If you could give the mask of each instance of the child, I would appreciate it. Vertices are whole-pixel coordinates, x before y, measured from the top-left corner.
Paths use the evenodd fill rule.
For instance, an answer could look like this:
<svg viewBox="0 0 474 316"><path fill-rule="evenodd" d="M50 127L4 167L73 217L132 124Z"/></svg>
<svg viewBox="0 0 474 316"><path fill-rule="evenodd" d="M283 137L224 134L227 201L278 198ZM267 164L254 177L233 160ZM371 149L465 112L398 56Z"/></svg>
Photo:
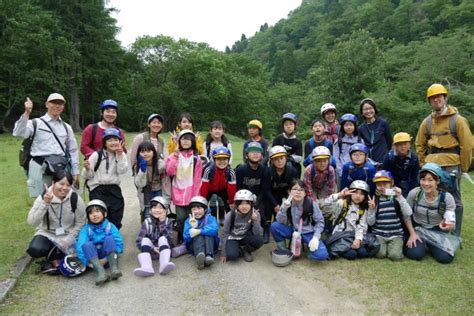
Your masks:
<svg viewBox="0 0 474 316"><path fill-rule="evenodd" d="M362 243L367 232L366 211L368 207L369 186L365 181L357 180L351 183L350 188L345 188L341 192L333 194L326 199L325 204L329 206L328 210L334 219L332 223L331 235L326 241L326 246L332 257L342 256L347 259L352 260L358 258L364 258L369 256L367 245Z"/></svg>
<svg viewBox="0 0 474 316"><path fill-rule="evenodd" d="M252 252L259 248L263 245L262 230L260 216L259 212L253 208L255 199L254 194L248 190L238 190L234 199L237 208L226 214L224 225L222 232L222 244L220 261L224 263L237 260L241 253L243 253L244 259L247 263L253 261L253 257Z"/></svg>
<svg viewBox="0 0 474 316"><path fill-rule="evenodd" d="M86 211L88 222L81 230L76 245L76 251L78 257L84 265L92 266L97 275L95 283L98 287L109 280L109 278L103 266L108 263L111 271L110 278L113 280L120 278L122 274L118 267L118 254L122 254L123 250L123 242L121 234L115 225L106 219L107 211L107 206L103 201L96 199L90 201L86 207Z"/></svg>
<svg viewBox="0 0 474 316"><path fill-rule="evenodd" d="M245 149L246 153L246 163L240 166L236 169L237 189L239 190L246 189L252 192L256 197L255 207L264 215L261 219L264 232L263 236L264 242L269 243L269 225L274 212L268 202L272 199L270 187L270 180L268 167L261 163L263 158L263 149L260 143L256 142L250 142Z"/></svg>
<svg viewBox="0 0 474 316"><path fill-rule="evenodd" d="M289 197L283 201L280 209L277 214L276 220L271 226L272 235L279 250L287 249L285 239L291 240L295 234L301 236L304 244L308 245L309 248L308 259L324 261L328 259L328 253L324 243L320 241L321 234L324 228L324 220L318 205L308 197L305 196L306 191L304 182L299 179L294 179L291 183L288 191Z"/></svg>
<svg viewBox="0 0 474 316"><path fill-rule="evenodd" d="M263 127L262 123L258 120L250 120L247 126L248 128L248 134L251 138L245 142L243 146L243 161L246 162L247 158L246 159L247 154L246 150L248 146L251 142L259 142L263 150L263 156L262 163L266 164L267 156L268 143L267 141L263 136L263 135L262 131Z"/></svg>
<svg viewBox="0 0 474 316"><path fill-rule="evenodd" d="M320 202L320 207L322 206L321 202L336 191L336 171L329 163L331 155L329 149L323 146L318 146L313 150L312 155L313 163L305 168L304 178L307 194L309 198L316 202Z"/></svg>
<svg viewBox="0 0 474 316"><path fill-rule="evenodd" d="M297 118L295 114L291 113L285 113L282 117L281 121L283 126L283 133L275 137L273 141L272 146L283 146L288 154L288 159L296 170L299 179L301 175L301 166L303 151L302 143L296 136Z"/></svg>
<svg viewBox="0 0 474 316"><path fill-rule="evenodd" d="M280 209L280 203L287 198L290 184L293 180L299 178L297 171L292 164L288 162L288 156L287 152L283 146L273 146L269 151L269 156L271 164L269 168L270 179L271 195L270 203L275 215ZM272 214L269 214L271 219Z"/></svg>
<svg viewBox="0 0 474 316"><path fill-rule="evenodd" d="M194 133L190 130L185 129L180 132L178 136L178 148L167 158L166 165L166 174L172 177L172 200L175 206L177 218L178 244L182 244L184 222L190 212L187 208L192 197L198 195L201 186L202 164L201 159L199 159L196 144L196 139Z"/></svg>
<svg viewBox="0 0 474 316"><path fill-rule="evenodd" d="M392 260L403 260L404 232L403 224L409 232L409 237L407 245L414 243L419 239L414 230L411 220L412 212L411 208L403 196L400 188L392 186L394 183L392 174L388 171L384 170L379 170L375 175L373 181L376 185L376 198L369 198L367 218L368 225L371 226L371 231L377 238L380 244L380 249L376 255L377 258L388 258Z"/></svg>
<svg viewBox="0 0 474 316"><path fill-rule="evenodd" d="M337 141L338 137L338 132L339 126L338 122L336 118L337 111L335 105L331 103L326 103L321 106L321 115L324 121L326 139L327 139L333 144Z"/></svg>
<svg viewBox="0 0 474 316"><path fill-rule="evenodd" d="M179 118L177 126L174 132L170 133L170 141L168 145L168 152L170 155L173 154L178 146L178 142L179 134L182 130L188 130L193 131L194 129L193 120L192 116L188 113L182 113ZM197 151L198 155L202 155L204 151L202 142L201 137L199 133L195 133L195 139Z"/></svg>
<svg viewBox="0 0 474 316"><path fill-rule="evenodd" d="M304 157L306 157L303 163L304 167L306 167L312 163L311 153L316 147L320 146L324 146L328 148L332 153L333 146L330 140L326 139L325 134L325 127L323 121L319 119L317 119L312 122L312 129L313 137L305 142L304 151Z"/></svg>
<svg viewBox="0 0 474 316"><path fill-rule="evenodd" d="M170 260L172 245L171 237L173 228L173 220L167 217L167 213L169 206L169 202L164 198L160 196L153 198L150 203L150 216L142 223L141 228L136 241L136 245L140 251L138 255L138 259L140 266L133 271L136 276L146 277L155 275L152 263L152 258L159 257L160 264L159 269L160 275L164 275L175 269L175 265Z"/></svg>
<svg viewBox="0 0 474 316"><path fill-rule="evenodd" d="M124 200L121 192L119 175L124 174L129 170L127 158L121 143L122 140L119 131L115 128L109 128L104 131L102 139L103 141L102 149L93 153L84 163L83 176L87 181L90 191L89 200L98 199L104 201L108 208L107 217L119 230L121 228L124 208Z"/></svg>
<svg viewBox="0 0 474 316"><path fill-rule="evenodd" d="M130 160L130 165L134 171L137 161L137 155L139 145L145 141L148 141L152 143L157 153L158 159L165 159L164 142L162 138L158 135L162 132L164 122L164 118L159 114L154 113L149 116L147 121L148 123L148 131L136 135L132 143L131 147Z"/></svg>
<svg viewBox="0 0 474 316"><path fill-rule="evenodd" d="M354 114L346 113L340 119L340 127L337 141L334 144L333 151L333 155L336 161L336 168L339 179L342 174L342 170L344 165L351 160L349 152L352 145L356 143L363 143L363 141L358 134L357 125L357 118Z"/></svg>
<svg viewBox="0 0 474 316"><path fill-rule="evenodd" d="M92 155L94 151L99 151L102 147L102 135L106 128L116 128L119 130L123 147L125 143L125 136L122 130L115 126L118 113L118 108L119 106L117 102L111 99L103 101L99 106L101 121L97 123L93 124L89 124L82 132L80 150L86 160ZM124 150L126 152L125 147Z"/></svg>
<svg viewBox="0 0 474 316"><path fill-rule="evenodd" d="M165 163L158 154L152 142L148 141L143 141L138 147L136 151L136 159L137 163L132 169L136 179L134 179L140 204L141 212L140 211L141 223L144 219L149 217L150 201L154 196L162 196L162 177L165 172Z"/></svg>
<svg viewBox="0 0 474 316"><path fill-rule="evenodd" d="M204 151L203 155L207 157L209 160L212 158L212 154L213 150L219 147L224 147L228 148L230 153L229 164L233 163L232 162L232 146L224 134L224 130L225 126L221 121L213 121L211 124L210 134L209 132L205 141Z"/></svg>
<svg viewBox="0 0 474 316"><path fill-rule="evenodd" d="M350 147L349 154L350 152L351 161L346 163L343 167L341 178L340 189L341 191L345 188L349 187L353 180L362 180L369 184L371 196L375 193L375 187L372 180L375 173L376 169L368 159L368 148L364 144L356 143Z"/></svg>
<svg viewBox="0 0 474 316"><path fill-rule="evenodd" d="M391 172L394 177L394 185L402 189L402 194L405 198L412 189L418 186L419 180L419 174L420 165L417 154L410 150L411 142L411 136L407 133L401 132L394 135L393 140L393 149L389 151L383 162L383 169Z"/></svg>
<svg viewBox="0 0 474 316"><path fill-rule="evenodd" d="M204 197L208 200L215 194L222 200L226 212L230 211L230 209L234 207L234 195L237 190L236 177L235 172L230 165L231 153L230 149L222 146L213 149L212 154L212 159L209 164L204 170L202 179L202 183L200 191L200 195ZM216 217L220 220L224 218L225 213L224 212L217 214L219 207L218 205L214 210L211 206L212 215Z"/></svg>
<svg viewBox="0 0 474 316"><path fill-rule="evenodd" d="M184 239L187 249L195 256L198 269L202 269L211 265L215 262L214 255L218 248L219 241L218 236L218 226L216 218L210 214L210 210L208 208L208 202L203 196L196 196L191 199L190 204L191 213L188 219L186 219L184 229Z"/></svg>

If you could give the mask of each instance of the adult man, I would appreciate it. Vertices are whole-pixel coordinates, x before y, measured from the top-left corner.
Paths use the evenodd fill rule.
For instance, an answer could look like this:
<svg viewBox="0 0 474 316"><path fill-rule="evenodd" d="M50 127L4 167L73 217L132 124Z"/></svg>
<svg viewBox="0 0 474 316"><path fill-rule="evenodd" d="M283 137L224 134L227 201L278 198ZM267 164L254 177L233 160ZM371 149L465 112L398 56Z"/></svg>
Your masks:
<svg viewBox="0 0 474 316"><path fill-rule="evenodd" d="M461 198L460 185L461 174L468 171L472 158L472 135L467 120L459 114L457 109L454 106L448 105L448 91L443 85L435 83L430 86L427 91L427 97L432 109L432 113L424 119L418 131L416 139L416 150L422 167L426 162L433 162L438 164L449 173L456 176L456 186L451 192L456 200L456 226L455 231L459 236L461 231L463 207Z"/></svg>
<svg viewBox="0 0 474 316"><path fill-rule="evenodd" d="M29 118L33 107L33 103L28 97L24 104L25 111L15 125L12 135L26 139L35 133L30 152L32 158L29 163L28 176L28 187L30 197L36 197L42 193L44 189L44 184L51 184L51 177L45 174L47 166L46 158L52 155L59 155L67 158L70 157L71 170L76 186L79 184L79 170L78 149L75 137L71 126L63 121L60 116L63 111L66 102L63 96L58 93L53 93L48 96L45 106L48 112L37 120L35 125ZM36 132L34 133L34 127L36 124Z"/></svg>

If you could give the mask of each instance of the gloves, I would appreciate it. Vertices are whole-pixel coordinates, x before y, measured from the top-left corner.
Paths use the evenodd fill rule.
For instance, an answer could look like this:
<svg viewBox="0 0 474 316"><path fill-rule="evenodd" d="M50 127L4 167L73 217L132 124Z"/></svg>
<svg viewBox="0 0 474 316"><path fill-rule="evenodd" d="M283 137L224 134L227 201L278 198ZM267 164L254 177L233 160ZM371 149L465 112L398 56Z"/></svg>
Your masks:
<svg viewBox="0 0 474 316"><path fill-rule="evenodd" d="M146 172L148 163L147 162L140 154L138 157L138 163L139 167L142 172Z"/></svg>
<svg viewBox="0 0 474 316"><path fill-rule="evenodd" d="M308 245L309 246L309 250L312 252L313 252L318 249L319 243L319 238L315 237L313 237L310 241Z"/></svg>
<svg viewBox="0 0 474 316"><path fill-rule="evenodd" d="M286 209L290 208L291 206L292 196L290 195L287 199L283 199L282 201L281 208Z"/></svg>
<svg viewBox="0 0 474 316"><path fill-rule="evenodd" d="M197 236L201 233L201 230L199 229L193 228L192 227L189 231L191 238L193 238Z"/></svg>

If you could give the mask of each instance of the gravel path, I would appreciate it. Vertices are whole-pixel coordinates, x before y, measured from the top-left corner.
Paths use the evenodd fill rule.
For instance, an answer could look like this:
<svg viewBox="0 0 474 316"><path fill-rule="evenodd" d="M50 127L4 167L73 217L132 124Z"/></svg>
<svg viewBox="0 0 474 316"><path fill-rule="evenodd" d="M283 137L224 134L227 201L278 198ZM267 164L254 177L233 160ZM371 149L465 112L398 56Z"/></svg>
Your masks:
<svg viewBox="0 0 474 316"><path fill-rule="evenodd" d="M95 273L90 272L76 279L60 278L51 282L54 286L52 291L57 299L45 309L51 314L149 314L153 313L166 314L288 314L364 314L366 310L359 297L353 296L353 291L345 279L328 275L326 267L329 263L311 262L305 258L295 261L285 269L272 266L269 253L273 247L271 243L256 252L254 262L248 264L242 260L236 263L218 264L199 272L192 257L186 255L174 260L178 268L166 276L155 275L149 278L139 278L134 276L132 270L137 267L137 250L134 243L139 228L138 201L132 179L128 176L122 179L123 193L126 203L122 232L125 242L125 251L120 260L120 267L124 276L117 281L110 282L99 288L94 285ZM155 270L158 270L158 262L154 261Z"/></svg>

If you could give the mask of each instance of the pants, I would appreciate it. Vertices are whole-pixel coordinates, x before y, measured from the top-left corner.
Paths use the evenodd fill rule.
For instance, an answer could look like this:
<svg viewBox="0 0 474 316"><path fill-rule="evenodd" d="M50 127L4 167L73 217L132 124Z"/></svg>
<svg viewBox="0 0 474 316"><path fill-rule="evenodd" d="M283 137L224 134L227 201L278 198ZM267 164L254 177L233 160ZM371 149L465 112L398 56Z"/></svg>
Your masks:
<svg viewBox="0 0 474 316"><path fill-rule="evenodd" d="M124 201L120 187L121 186L115 185L100 185L93 189L90 193L90 200L97 199L102 200L107 206L108 210L107 215L107 219L112 223L119 229L120 229L122 225L121 222L123 217L124 207Z"/></svg>
<svg viewBox="0 0 474 316"><path fill-rule="evenodd" d="M362 246L358 249L352 249L346 252L341 254L342 257L347 259L349 260L353 260L357 258L365 258L369 256L369 254L367 250L364 246Z"/></svg>
<svg viewBox="0 0 474 316"><path fill-rule="evenodd" d="M453 166L443 167L444 170L449 173L455 172L456 174L456 185L454 189L450 191L449 191L453 196L455 200L456 206L455 212L456 218L456 222L455 231L456 235L460 236L461 234L462 221L463 213L463 205L461 195L461 187L460 189L461 181L462 171L459 165L457 166Z"/></svg>
<svg viewBox="0 0 474 316"><path fill-rule="evenodd" d="M215 237L199 235L195 237L194 237L192 241L192 242L187 245L189 251L191 251L195 256L200 253L203 253L207 256L213 256L217 249L217 245L215 241Z"/></svg>
<svg viewBox="0 0 474 316"><path fill-rule="evenodd" d="M227 260L231 261L238 260L240 251L240 246L245 246L249 252L253 251L259 248L263 245L263 240L262 236L254 235L250 233L240 240L227 240L226 245L226 256Z"/></svg>
<svg viewBox="0 0 474 316"><path fill-rule="evenodd" d="M286 239L291 240L293 232L294 232L294 228L284 224L278 222L274 222L271 226L271 232L273 237L276 242L284 241ZM324 242L320 240L318 247L315 251L308 251L308 258L312 260L324 261L328 259L329 255ZM313 237L314 233L307 233L302 235L302 242L307 246Z"/></svg>
<svg viewBox="0 0 474 316"><path fill-rule="evenodd" d="M399 260L403 259L403 246L404 242L403 237L399 237L389 240L385 240L385 239L378 236L377 235L377 240L378 240L380 244L380 248L376 255L377 258L387 258L387 257L392 260Z"/></svg>
<svg viewBox="0 0 474 316"><path fill-rule="evenodd" d="M26 250L29 255L34 258L39 258L46 257L51 250L55 245L47 238L41 235L37 235L35 236L34 236L29 245L27 250Z"/></svg>
<svg viewBox="0 0 474 316"><path fill-rule="evenodd" d="M404 248L404 252L407 257L413 260L421 260L426 254L428 250L431 251L432 256L437 262L445 264L449 264L453 261L454 257L450 255L446 252L437 247L432 245L425 242L421 243L417 242L415 248L407 248L409 247Z"/></svg>
<svg viewBox="0 0 474 316"><path fill-rule="evenodd" d="M35 161L32 158L29 163L28 177L27 184L29 192L29 196L35 198L43 193L44 189L44 184L49 186L51 183L51 176L44 175L46 167L44 163L40 165Z"/></svg>
<svg viewBox="0 0 474 316"><path fill-rule="evenodd" d="M176 213L177 219L176 217L177 231L178 231L177 244L181 244L183 241L184 222L186 220L190 213L187 206L180 206L176 205L175 207Z"/></svg>
<svg viewBox="0 0 474 316"><path fill-rule="evenodd" d="M100 259L104 258L109 254L117 251L116 243L112 236L109 235L105 237L103 244L95 244L90 241L86 243L82 246L85 256L89 263L93 259L97 257Z"/></svg>

